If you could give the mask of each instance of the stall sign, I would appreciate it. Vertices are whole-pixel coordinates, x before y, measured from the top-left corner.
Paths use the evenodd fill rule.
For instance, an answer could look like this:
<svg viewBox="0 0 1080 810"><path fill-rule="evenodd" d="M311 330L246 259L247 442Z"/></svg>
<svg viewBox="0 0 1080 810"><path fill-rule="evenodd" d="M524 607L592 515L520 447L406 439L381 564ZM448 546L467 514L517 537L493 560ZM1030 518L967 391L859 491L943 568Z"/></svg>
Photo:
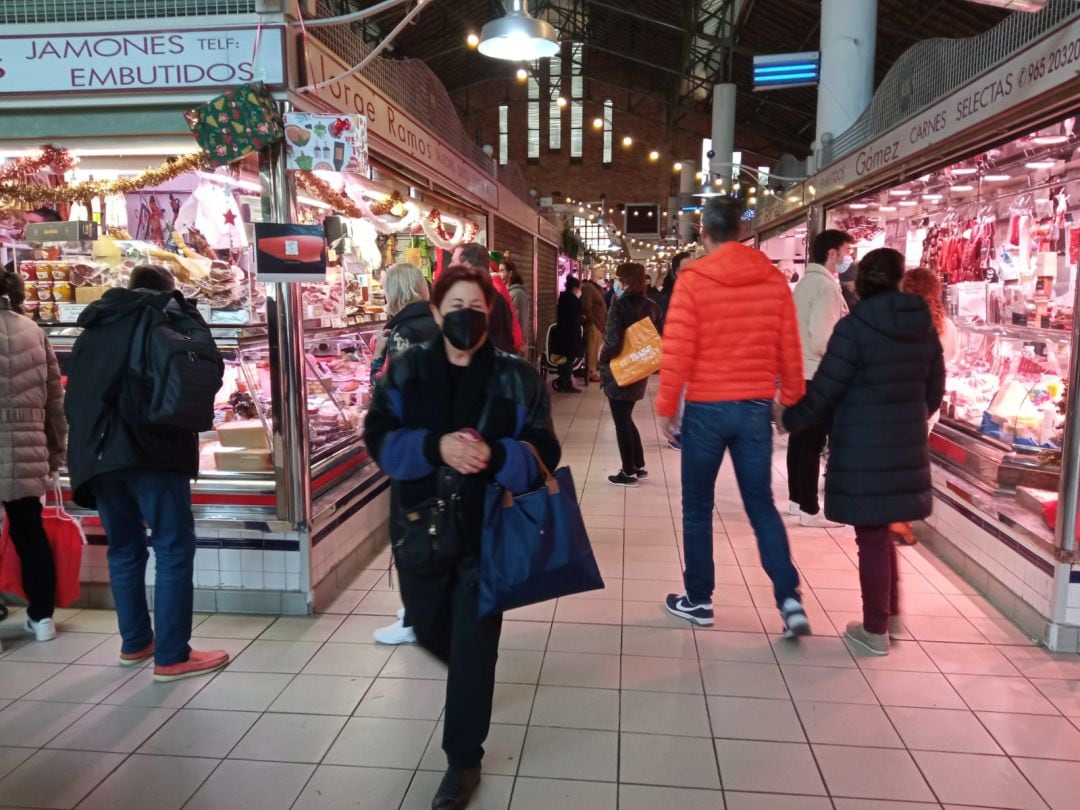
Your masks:
<svg viewBox="0 0 1080 810"><path fill-rule="evenodd" d="M999 117L1011 109L1078 80L1080 69L1080 17L1071 22L881 136L840 160L824 168L809 181L815 186L818 198L859 185L878 175L883 175L906 161L959 134Z"/></svg>
<svg viewBox="0 0 1080 810"><path fill-rule="evenodd" d="M256 251L256 281L267 283L325 283L327 274L327 249L324 230L321 225L308 225L265 223L254 223Z"/></svg>
<svg viewBox="0 0 1080 810"><path fill-rule="evenodd" d="M499 206L498 190L494 181L405 113L401 108L358 75L352 75L328 85L317 92L317 99L331 108L347 114L358 114L366 117L368 135L407 155L442 177L494 208ZM346 72L350 68L318 42L308 39L305 47L308 58L307 82L320 83ZM437 127L442 122L432 121L432 126Z"/></svg>
<svg viewBox="0 0 1080 810"><path fill-rule="evenodd" d="M227 87L254 81L277 87L285 83L284 27L278 26L232 28L130 31L105 34L56 34L0 36L0 97L39 94L94 94L156 90L173 91Z"/></svg>
<svg viewBox="0 0 1080 810"><path fill-rule="evenodd" d="M288 170L364 173L368 172L367 118L362 115L346 115L295 112L284 115L285 135L287 147L287 166Z"/></svg>

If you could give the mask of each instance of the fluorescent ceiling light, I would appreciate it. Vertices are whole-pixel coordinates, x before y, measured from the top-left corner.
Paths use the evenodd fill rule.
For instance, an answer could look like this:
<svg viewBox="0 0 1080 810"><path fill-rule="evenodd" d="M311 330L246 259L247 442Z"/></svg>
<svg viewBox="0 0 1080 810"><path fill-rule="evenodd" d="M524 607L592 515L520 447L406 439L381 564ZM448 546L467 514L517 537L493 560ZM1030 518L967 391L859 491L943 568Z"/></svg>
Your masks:
<svg viewBox="0 0 1080 810"><path fill-rule="evenodd" d="M963 167L959 168L955 168L951 170L952 174L959 176L965 176L969 175L976 174L978 170L974 167Z"/></svg>
<svg viewBox="0 0 1080 810"><path fill-rule="evenodd" d="M880 206L878 211L885 212L894 212L898 210L896 206L887 205L885 206Z"/></svg>
<svg viewBox="0 0 1080 810"><path fill-rule="evenodd" d="M1026 163L1025 167L1032 170L1044 170L1053 168L1056 164L1056 162L1052 160L1047 160L1043 161L1034 161Z"/></svg>
<svg viewBox="0 0 1080 810"><path fill-rule="evenodd" d="M939 194L924 194L922 199L934 202L942 200L943 195Z"/></svg>
<svg viewBox="0 0 1080 810"><path fill-rule="evenodd" d="M867 203L852 203L847 206L851 209L859 210L866 209L869 207Z"/></svg>
<svg viewBox="0 0 1080 810"><path fill-rule="evenodd" d="M1044 136L1036 136L1032 139L1035 144L1042 145L1057 145L1065 143L1068 141L1068 137L1064 135L1048 135Z"/></svg>
<svg viewBox="0 0 1080 810"><path fill-rule="evenodd" d="M974 191L974 186L965 184L959 184L951 186L951 190L955 192L969 192Z"/></svg>
<svg viewBox="0 0 1080 810"><path fill-rule="evenodd" d="M894 189L889 191L889 195L900 197L904 197L908 196L913 192L909 189Z"/></svg>
<svg viewBox="0 0 1080 810"><path fill-rule="evenodd" d="M561 51L557 32L548 22L534 18L528 12L525 0L513 0L513 7L507 15L484 24L479 47L480 53L491 58L517 62L528 61L555 56Z"/></svg>
<svg viewBox="0 0 1080 810"><path fill-rule="evenodd" d="M918 205L918 201L914 200L903 200L898 203L899 206L906 207L914 207Z"/></svg>
<svg viewBox="0 0 1080 810"><path fill-rule="evenodd" d="M994 183L999 182L1004 182L1009 180L1012 176L1005 174L994 174L992 175L987 175L983 178L986 182L990 182Z"/></svg>

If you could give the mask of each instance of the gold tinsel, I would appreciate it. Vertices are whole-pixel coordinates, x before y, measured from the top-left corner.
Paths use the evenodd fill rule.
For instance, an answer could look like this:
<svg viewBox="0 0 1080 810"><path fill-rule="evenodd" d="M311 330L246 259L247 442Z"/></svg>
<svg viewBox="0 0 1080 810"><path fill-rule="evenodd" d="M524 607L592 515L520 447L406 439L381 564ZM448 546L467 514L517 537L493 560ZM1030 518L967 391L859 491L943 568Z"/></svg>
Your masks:
<svg viewBox="0 0 1080 810"><path fill-rule="evenodd" d="M295 173L297 179L314 198L331 206L334 210L354 219L361 219L364 215L361 209L352 199L342 192L336 191L330 184L308 171L300 171Z"/></svg>
<svg viewBox="0 0 1080 810"><path fill-rule="evenodd" d="M0 203L30 207L46 204L76 203L95 198L134 192L145 188L158 186L179 176L208 166L205 155L201 152L170 159L158 167L149 169L137 175L109 181L88 181L72 185L52 187L20 182L0 183Z"/></svg>

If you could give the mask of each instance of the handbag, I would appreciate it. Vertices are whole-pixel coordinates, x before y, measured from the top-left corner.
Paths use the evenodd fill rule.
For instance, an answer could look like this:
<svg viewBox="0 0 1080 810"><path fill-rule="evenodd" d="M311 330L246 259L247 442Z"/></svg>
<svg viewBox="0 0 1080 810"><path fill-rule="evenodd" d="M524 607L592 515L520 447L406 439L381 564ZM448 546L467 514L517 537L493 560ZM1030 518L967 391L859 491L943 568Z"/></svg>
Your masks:
<svg viewBox="0 0 1080 810"><path fill-rule="evenodd" d="M391 539L391 546L394 562L400 572L429 576L447 573L461 562L463 548L460 512L460 474L447 466L440 470L438 486L439 494L413 506L403 509L397 537Z"/></svg>
<svg viewBox="0 0 1080 810"><path fill-rule="evenodd" d="M67 513L63 505L62 491L57 483L53 491L56 505L50 507L47 503L42 513L42 521L52 553L56 583L54 600L56 607L64 608L76 602L80 596L80 572L83 546L86 541L79 522ZM27 595L23 589L20 559L10 535L10 520L5 519L0 537L0 592L13 594L26 601Z"/></svg>
<svg viewBox="0 0 1080 810"><path fill-rule="evenodd" d="M552 475L533 446L525 443L535 458L544 479L542 487L517 497L497 485L489 486L485 495L485 507L478 578L480 618L539 602L605 587L583 521L572 476L568 467L560 468Z"/></svg>
<svg viewBox="0 0 1080 810"><path fill-rule="evenodd" d="M659 370L661 364L662 348L662 339L650 317L645 317L629 326L624 334L622 347L618 355L611 360L610 366L613 377L620 387L625 387L644 379Z"/></svg>

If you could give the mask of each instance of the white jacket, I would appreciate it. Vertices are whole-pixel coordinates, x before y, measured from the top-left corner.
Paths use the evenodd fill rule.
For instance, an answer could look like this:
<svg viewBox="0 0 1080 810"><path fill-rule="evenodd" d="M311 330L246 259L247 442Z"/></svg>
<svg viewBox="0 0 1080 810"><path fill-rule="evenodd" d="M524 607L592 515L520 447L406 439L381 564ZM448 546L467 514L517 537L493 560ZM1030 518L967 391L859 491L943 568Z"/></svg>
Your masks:
<svg viewBox="0 0 1080 810"><path fill-rule="evenodd" d="M837 276L821 264L808 263L804 274L793 291L797 311L804 362L804 376L808 380L814 376L824 355L836 324L848 311Z"/></svg>
<svg viewBox="0 0 1080 810"><path fill-rule="evenodd" d="M45 492L46 477L62 465L65 451L67 429L63 409L63 393L57 361L42 329L31 320L12 311L6 297L0 297L0 502L40 496Z"/></svg>

